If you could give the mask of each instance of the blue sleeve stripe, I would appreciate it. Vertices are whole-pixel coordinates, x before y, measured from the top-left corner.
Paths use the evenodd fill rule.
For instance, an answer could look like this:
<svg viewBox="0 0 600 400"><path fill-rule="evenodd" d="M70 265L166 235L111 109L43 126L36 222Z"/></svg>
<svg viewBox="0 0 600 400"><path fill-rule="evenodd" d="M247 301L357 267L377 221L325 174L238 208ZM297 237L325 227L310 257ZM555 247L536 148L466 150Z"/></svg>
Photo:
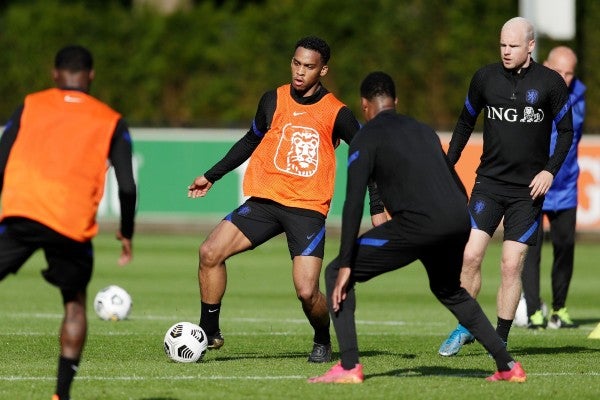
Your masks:
<svg viewBox="0 0 600 400"><path fill-rule="evenodd" d="M303 256L310 256L314 250L323 239L326 231L325 226L323 226L319 232L311 242L301 254Z"/></svg>
<svg viewBox="0 0 600 400"><path fill-rule="evenodd" d="M359 155L359 151L357 150L348 157L348 161L347 166L349 167L351 163L358 159Z"/></svg>
<svg viewBox="0 0 600 400"><path fill-rule="evenodd" d="M6 132L13 124L13 121L12 120L8 120L10 121L6 121L8 122L6 123L4 131Z"/></svg>
<svg viewBox="0 0 600 400"><path fill-rule="evenodd" d="M472 117L474 117L476 116L476 112L469 99L468 96L467 96L465 100L465 104L464 104L467 110Z"/></svg>
<svg viewBox="0 0 600 400"><path fill-rule="evenodd" d="M253 120L252 125L252 129L255 135L262 138L263 137L265 133L262 132L257 128L255 120Z"/></svg>
<svg viewBox="0 0 600 400"><path fill-rule="evenodd" d="M360 245L377 247L380 247L386 244L390 240L384 239L378 239L370 238L362 237L364 238L361 238L356 242Z"/></svg>
<svg viewBox="0 0 600 400"><path fill-rule="evenodd" d="M560 112L558 113L554 119L554 123L557 124L571 108L571 102L569 98L563 107L562 107Z"/></svg>
<svg viewBox="0 0 600 400"><path fill-rule="evenodd" d="M128 142L131 143L131 139L130 132L127 130L123 132L123 139Z"/></svg>

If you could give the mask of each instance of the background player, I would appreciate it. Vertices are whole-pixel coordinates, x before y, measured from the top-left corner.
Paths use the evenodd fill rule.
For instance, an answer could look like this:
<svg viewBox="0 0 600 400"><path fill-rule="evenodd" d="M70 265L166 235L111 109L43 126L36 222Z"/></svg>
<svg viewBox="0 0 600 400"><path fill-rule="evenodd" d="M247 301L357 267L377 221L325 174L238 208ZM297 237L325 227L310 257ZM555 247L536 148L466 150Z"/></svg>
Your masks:
<svg viewBox="0 0 600 400"><path fill-rule="evenodd" d="M573 272L576 228L577 199L577 181L579 176L578 147L582 135L585 112L585 86L575 75L577 57L573 50L564 46L557 46L550 51L544 65L558 72L563 78L568 88L572 111L574 136L568 155L553 181L552 185L546 194L541 213L547 217L550 223L550 234L553 248L552 279L552 310L548 324L548 328L574 328L578 326L572 321L566 307L566 299ZM539 225L537 244L529 249L525 262L522 276L523 290L527 304L528 326L533 329L546 327L546 322L541 309L540 288L540 265L543 240L543 224ZM550 155L554 150L558 133L555 125L553 125Z"/></svg>
<svg viewBox="0 0 600 400"><path fill-rule="evenodd" d="M349 149L347 187L342 219L342 234L339 256L326 267L327 298L341 353L341 361L322 376L309 379L310 383L361 383L364 378L359 358L355 318L356 301L355 284L395 270L420 260L426 269L431 291L462 323L469 327L494 358L499 370L487 380L526 381L526 376L520 364L513 360L479 305L459 284L463 251L469 236L469 221L466 192L456 173L443 152L439 138L433 129L409 117L396 113L395 108L397 101L394 82L390 76L382 72L373 72L364 79L360 87L362 111L367 122L352 142ZM361 223L365 193L369 180L375 182L391 219L366 232L357 239Z"/></svg>
<svg viewBox="0 0 600 400"><path fill-rule="evenodd" d="M472 78L467 97L450 142L448 156L452 165L457 162L474 128L479 113L484 110L483 152L469 203L472 230L464 254L461 283L473 297L477 297L481 287L481 265L488 245L500 222L504 220L504 232L501 261L501 282L497 296L497 331L506 344L521 292L521 273L528 246L535 244L543 199L568 152L573 138L572 118L567 87L558 73L533 61L531 54L535 47L534 28L528 20L518 17L505 22L500 34L500 48L501 62L488 65L478 70ZM439 347L439 355L446 356L456 355L463 345L474 341L474 336L460 324ZM555 122L558 132L554 154L549 156L552 127Z"/></svg>
<svg viewBox="0 0 600 400"><path fill-rule="evenodd" d="M118 113L88 94L94 74L92 53L80 46L68 46L57 52L52 74L57 87L28 95L8 122L0 141L0 187L2 206L0 229L0 280L10 273L16 273L30 256L39 248L44 250L48 266L42 273L47 281L60 289L64 305L64 316L60 332L60 356L58 366L56 392L52 400L69 400L70 387L80 361L87 333L86 292L93 270L93 249L91 239L96 235L98 228L95 217L103 192L108 159L114 167L118 184L121 209L121 225L117 235L123 247L118 263L123 266L131 261L136 197L136 189L132 169L132 151L131 140L127 126Z"/></svg>

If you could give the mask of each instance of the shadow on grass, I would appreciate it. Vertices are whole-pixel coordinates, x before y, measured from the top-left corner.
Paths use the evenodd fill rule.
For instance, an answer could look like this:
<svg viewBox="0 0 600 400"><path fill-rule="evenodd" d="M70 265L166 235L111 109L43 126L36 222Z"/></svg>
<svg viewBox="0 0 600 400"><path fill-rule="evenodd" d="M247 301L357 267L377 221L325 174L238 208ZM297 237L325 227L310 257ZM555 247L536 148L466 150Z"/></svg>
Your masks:
<svg viewBox="0 0 600 400"><path fill-rule="evenodd" d="M510 348L509 344L509 351L513 356L518 355L535 355L540 354L547 355L570 354L596 353L600 350L592 348L577 346L563 346L541 347L522 347Z"/></svg>
<svg viewBox="0 0 600 400"><path fill-rule="evenodd" d="M421 367L391 370L387 372L372 374L366 374L365 378L366 380L378 377L393 377L404 378L417 377L432 376L465 378L475 378L479 379L491 375L494 371L479 369L466 369L452 368L444 366L423 366Z"/></svg>
<svg viewBox="0 0 600 400"><path fill-rule="evenodd" d="M246 352L242 353L237 353L234 355L221 356L217 355L208 359L204 357L203 361L220 362L241 360L248 359L303 359L307 360L309 353L302 353L296 352L290 353L270 354L266 354L258 352ZM400 354L383 351L366 351L360 353L360 357L369 357L385 355L393 355L398 358L407 359L413 359L417 357L415 354ZM334 362L340 358L339 353L335 352L332 355L332 362Z"/></svg>
<svg viewBox="0 0 600 400"><path fill-rule="evenodd" d="M573 322L581 326L582 325L595 325L599 323L600 323L600 319L596 318L591 318L583 319L585 318L580 318L578 319L573 319Z"/></svg>
<svg viewBox="0 0 600 400"><path fill-rule="evenodd" d="M509 351L512 356L518 359L521 356L541 354L550 355L596 353L600 351L598 349L580 346L566 346L536 347L511 347L509 343ZM225 356L220 356L216 354L212 357L204 358L202 362L224 362L251 359L257 360L284 359L297 359L307 361L308 353L293 352L274 354L267 354L259 352L244 352ZM359 353L361 358L384 356L391 355L400 359L416 359L419 355L410 353L398 353L386 351L380 351L372 350ZM460 353L460 357L479 357L483 354L487 354L486 350L480 346L482 351ZM341 358L337 351L332 354L332 363ZM486 373L483 370L476 373L476 376L481 376ZM467 371L464 376L471 376ZM432 367L431 368L435 369L439 367ZM443 370L445 367L438 368ZM456 374L461 376L461 373Z"/></svg>
<svg viewBox="0 0 600 400"><path fill-rule="evenodd" d="M143 398L138 399L140 400L179 400L178 398L166 397L147 397Z"/></svg>

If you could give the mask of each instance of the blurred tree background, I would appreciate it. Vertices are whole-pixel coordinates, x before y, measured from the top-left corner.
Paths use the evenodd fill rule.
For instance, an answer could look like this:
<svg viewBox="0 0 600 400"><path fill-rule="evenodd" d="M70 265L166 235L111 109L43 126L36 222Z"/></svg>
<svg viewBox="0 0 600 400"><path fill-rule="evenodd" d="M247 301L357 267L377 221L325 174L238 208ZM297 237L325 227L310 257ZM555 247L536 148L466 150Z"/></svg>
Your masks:
<svg viewBox="0 0 600 400"><path fill-rule="evenodd" d="M372 70L382 70L392 74L398 86L399 110L427 122L439 130L451 130L461 109L471 76L479 66L499 60L499 31L504 21L518 14L518 0L346 0L342 1L310 0L5 0L0 2L0 113L0 124L5 122L27 93L52 86L50 75L55 52L66 44L81 44L91 49L95 57L96 78L91 93L119 110L133 126L202 127L248 127L262 93L290 80L289 64L296 40L307 35L318 35L327 40L332 48L329 73L324 80L325 85L359 115L358 87L363 77ZM588 86L586 133L600 132L600 57L600 37L596 23L600 18L600 2L596 0L577 0L577 36L570 42L557 42L544 37L538 37L538 61L543 61L552 45L564 44L574 47L580 58L578 74Z"/></svg>

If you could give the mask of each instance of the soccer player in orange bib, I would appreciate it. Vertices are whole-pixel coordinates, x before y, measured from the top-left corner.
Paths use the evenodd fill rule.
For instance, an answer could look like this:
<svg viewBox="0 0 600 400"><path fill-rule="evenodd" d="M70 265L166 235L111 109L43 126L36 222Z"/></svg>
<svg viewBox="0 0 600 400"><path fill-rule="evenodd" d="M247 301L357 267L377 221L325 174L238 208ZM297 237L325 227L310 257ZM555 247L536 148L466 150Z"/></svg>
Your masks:
<svg viewBox="0 0 600 400"><path fill-rule="evenodd" d="M297 42L291 62L292 82L265 93L262 97L250 129L217 164L195 179L188 188L188 198L203 197L216 181L249 159L243 183L244 195L250 198L220 222L209 235L200 248L198 274L201 298L201 312L200 325L209 337L209 349L218 349L225 343L219 324L221 304L226 288L227 272L225 261L232 255L257 247L280 233L285 233L293 266L292 272L295 290L307 318L314 330L313 346L308 362L327 362L331 360L330 322L325 298L319 287L325 239L325 221L333 194L335 171L335 149L340 139L349 143L359 128L359 124L351 111L321 84L321 78L327 74L331 48L319 37L305 37ZM371 214L382 215L384 209L373 207Z"/></svg>
<svg viewBox="0 0 600 400"><path fill-rule="evenodd" d="M47 281L60 289L64 305L64 314L60 334L60 352L56 391L52 400L68 400L72 381L78 368L87 333L86 290L92 275L94 256L91 240L99 230L95 217L103 193L108 161L113 165L118 183L121 208L121 226L116 236L123 248L118 263L123 266L131 261L136 197L136 187L133 175L131 138L126 124L119 113L88 94L94 74L92 53L80 46L66 46L56 54L53 77L57 87L30 94L9 120L0 141L0 192L2 196L2 213L0 217L0 280L10 273L16 273L36 250L43 249L48 266L42 273Z"/></svg>

